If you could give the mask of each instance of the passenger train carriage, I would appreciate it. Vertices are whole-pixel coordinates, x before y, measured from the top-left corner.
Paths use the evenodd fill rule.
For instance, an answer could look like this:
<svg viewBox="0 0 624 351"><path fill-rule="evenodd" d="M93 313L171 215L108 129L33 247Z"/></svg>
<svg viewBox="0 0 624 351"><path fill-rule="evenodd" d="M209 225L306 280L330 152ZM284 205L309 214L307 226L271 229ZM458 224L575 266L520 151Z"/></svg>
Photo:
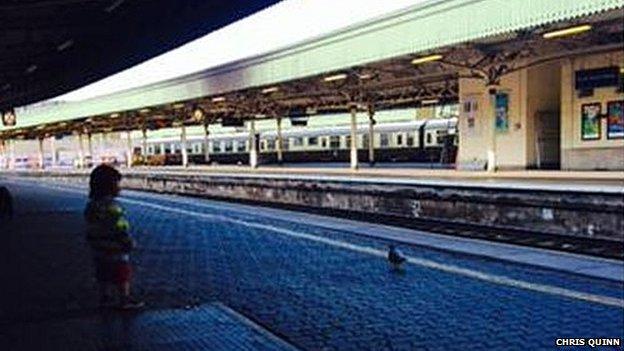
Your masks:
<svg viewBox="0 0 624 351"><path fill-rule="evenodd" d="M374 129L375 162L417 162L454 164L458 144L457 117L451 118L378 124ZM350 125L332 127L293 127L282 132L283 144L283 161L289 163L316 162L348 162L350 155ZM211 162L222 164L247 164L249 159L249 133L245 131L236 133L210 134L208 146ZM145 163L153 165L181 164L180 140L178 136L148 140ZM256 133L260 163L277 163L276 143L277 135L276 130ZM200 164L205 163L203 135L190 135L187 139L187 149L190 163ZM357 127L357 140L358 156L361 161L368 161L368 125L362 124Z"/></svg>

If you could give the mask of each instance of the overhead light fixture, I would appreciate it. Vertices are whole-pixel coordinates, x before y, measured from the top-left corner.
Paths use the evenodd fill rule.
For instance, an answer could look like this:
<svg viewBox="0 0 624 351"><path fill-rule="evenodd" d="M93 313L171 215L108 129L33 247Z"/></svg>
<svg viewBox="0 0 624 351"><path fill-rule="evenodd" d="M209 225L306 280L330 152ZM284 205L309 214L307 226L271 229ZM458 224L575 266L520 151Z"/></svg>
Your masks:
<svg viewBox="0 0 624 351"><path fill-rule="evenodd" d="M226 98L222 96L220 97L216 97L212 98L212 100L211 101L215 103L222 102L223 102L227 99Z"/></svg>
<svg viewBox="0 0 624 351"><path fill-rule="evenodd" d="M591 30L592 26L588 24L584 24L586 25L581 25L553 31L549 32L543 34L543 38L548 39L567 36L574 35Z"/></svg>
<svg viewBox="0 0 624 351"><path fill-rule="evenodd" d="M117 118L121 115L118 113L112 113L111 115L110 113L110 118Z"/></svg>
<svg viewBox="0 0 624 351"><path fill-rule="evenodd" d="M619 71L620 71L621 74L624 74L624 67L621 67Z"/></svg>
<svg viewBox="0 0 624 351"><path fill-rule="evenodd" d="M432 54L434 55L425 56L413 59L411 62L414 65L416 65L429 62L440 60L443 58L443 55L437 54Z"/></svg>
<svg viewBox="0 0 624 351"><path fill-rule="evenodd" d="M57 46L57 51L61 52L73 46L74 42L72 39L69 39Z"/></svg>
<svg viewBox="0 0 624 351"><path fill-rule="evenodd" d="M330 76L325 77L323 80L326 82L330 82L334 81L343 80L347 78L347 74L343 73L342 74L338 74Z"/></svg>
<svg viewBox="0 0 624 351"><path fill-rule="evenodd" d="M139 112L139 113L144 114L146 114L150 112L151 110L148 108L142 108L144 109L140 109Z"/></svg>
<svg viewBox="0 0 624 351"><path fill-rule="evenodd" d="M421 103L423 105L430 105L439 103L439 99L424 99L426 100L422 100Z"/></svg>
<svg viewBox="0 0 624 351"><path fill-rule="evenodd" d="M263 89L262 92L264 94L269 94L275 92L276 92L280 89L276 86L272 87L271 87Z"/></svg>
<svg viewBox="0 0 624 351"><path fill-rule="evenodd" d="M177 104L173 104L172 107L175 109L181 109L185 107L185 104L183 103L175 103Z"/></svg>
<svg viewBox="0 0 624 351"><path fill-rule="evenodd" d="M365 80L373 78L371 74L361 74L363 75L359 75L359 79L361 80Z"/></svg>

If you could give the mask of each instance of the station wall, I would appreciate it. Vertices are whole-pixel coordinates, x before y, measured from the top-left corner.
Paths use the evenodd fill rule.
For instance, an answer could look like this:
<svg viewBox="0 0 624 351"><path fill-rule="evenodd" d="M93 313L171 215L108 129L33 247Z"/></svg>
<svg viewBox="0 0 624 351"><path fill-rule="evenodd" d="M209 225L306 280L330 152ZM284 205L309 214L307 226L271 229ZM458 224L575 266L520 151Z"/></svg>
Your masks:
<svg viewBox="0 0 624 351"><path fill-rule="evenodd" d="M624 170L624 139L607 139L607 118L600 118L600 137L596 140L583 140L581 136L581 109L583 104L594 103L600 103L603 113L606 113L608 101L624 100L624 94L613 87L600 88L594 89L593 96L580 97L574 86L575 72L581 70L613 66L624 67L624 53L620 51L610 53L584 56L563 61L561 68L562 75L561 80L561 139L562 169L569 170L577 169L582 170L602 169L609 170Z"/></svg>
<svg viewBox="0 0 624 351"><path fill-rule="evenodd" d="M498 86L488 87L482 79L461 78L459 82L460 93L459 148L457 163L459 169L485 169L488 162L488 151L494 151L496 169L525 169L555 167L564 170L624 170L624 139L607 138L607 118L600 118L600 136L595 140L583 140L581 136L581 106L588 103L599 103L605 116L608 102L624 100L624 94L615 87L597 88L590 97L580 97L575 87L575 71L612 66L624 67L624 52L613 52L604 54L590 55L535 66L505 75ZM507 123L505 128L496 128L496 98L491 89L507 94Z"/></svg>
<svg viewBox="0 0 624 351"><path fill-rule="evenodd" d="M483 79L471 79L463 78L459 80L460 98L460 119L459 124L460 138L458 160L458 169L484 169L488 161L488 151L494 151L498 169L523 169L527 166L526 97L527 71L523 70L506 75L502 78L499 86L495 87L497 93L508 94L508 127L506 131L495 131L494 118L495 114L494 103L495 95L491 94ZM467 104L472 104L471 112L467 111ZM473 114L473 122L470 122L469 113Z"/></svg>

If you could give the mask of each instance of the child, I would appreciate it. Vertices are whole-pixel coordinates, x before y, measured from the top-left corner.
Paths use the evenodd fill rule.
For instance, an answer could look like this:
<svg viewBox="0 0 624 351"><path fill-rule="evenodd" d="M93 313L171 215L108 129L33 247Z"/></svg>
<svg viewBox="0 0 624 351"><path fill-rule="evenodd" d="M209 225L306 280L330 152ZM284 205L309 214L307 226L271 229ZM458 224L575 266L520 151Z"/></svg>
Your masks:
<svg viewBox="0 0 624 351"><path fill-rule="evenodd" d="M87 234L87 239L92 249L95 266L96 276L100 291L100 303L101 307L110 306L113 302L113 297L111 293L111 288L116 287L118 292L119 300L119 307L123 309L130 309L143 307L143 303L132 298L130 294L130 286L132 271L129 254L136 244L129 233L129 224L125 216L123 208L115 201L115 197L119 195L121 174L111 166L105 165L100 165L93 170L90 176L90 187L89 200L84 213L88 225Z"/></svg>

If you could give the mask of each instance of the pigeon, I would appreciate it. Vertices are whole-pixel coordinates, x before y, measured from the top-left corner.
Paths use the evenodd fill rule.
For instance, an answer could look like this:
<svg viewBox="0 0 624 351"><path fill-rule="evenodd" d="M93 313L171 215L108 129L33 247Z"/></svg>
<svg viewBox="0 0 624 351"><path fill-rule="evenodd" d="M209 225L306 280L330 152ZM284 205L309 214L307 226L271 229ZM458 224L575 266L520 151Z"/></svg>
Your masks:
<svg viewBox="0 0 624 351"><path fill-rule="evenodd" d="M387 258L389 263L391 264L394 269L400 269L402 264L407 260L403 253L398 250L395 245L391 245L390 244Z"/></svg>

